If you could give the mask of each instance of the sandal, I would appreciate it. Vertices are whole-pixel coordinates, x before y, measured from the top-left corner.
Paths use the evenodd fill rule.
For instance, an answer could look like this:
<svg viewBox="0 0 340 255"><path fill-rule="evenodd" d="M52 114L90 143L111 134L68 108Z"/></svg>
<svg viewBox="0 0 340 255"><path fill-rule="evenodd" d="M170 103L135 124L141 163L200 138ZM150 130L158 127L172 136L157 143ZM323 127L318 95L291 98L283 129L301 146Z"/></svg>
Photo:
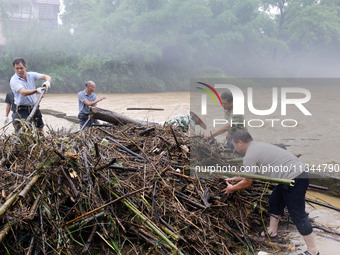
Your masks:
<svg viewBox="0 0 340 255"><path fill-rule="evenodd" d="M297 254L300 255L311 255L311 252L310 254L307 250L303 253ZM319 251L317 254L318 255L320 255Z"/></svg>
<svg viewBox="0 0 340 255"><path fill-rule="evenodd" d="M259 231L257 235L257 236L261 238L266 237L267 239L268 235L269 235L269 238L272 239L278 238L278 235L272 236L270 235L265 231ZM263 232L263 236L262 234Z"/></svg>

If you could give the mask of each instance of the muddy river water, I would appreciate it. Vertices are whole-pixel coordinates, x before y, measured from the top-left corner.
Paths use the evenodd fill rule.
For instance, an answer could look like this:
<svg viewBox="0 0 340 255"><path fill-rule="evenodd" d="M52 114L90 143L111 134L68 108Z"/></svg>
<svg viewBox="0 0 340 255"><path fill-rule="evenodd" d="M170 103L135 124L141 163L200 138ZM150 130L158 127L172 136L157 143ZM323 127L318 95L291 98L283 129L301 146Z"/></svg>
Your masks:
<svg viewBox="0 0 340 255"><path fill-rule="evenodd" d="M301 112L297 111L293 112L290 118L294 118L299 120L299 125L295 128L270 127L256 128L248 128L254 139L272 143L282 143L289 145L288 149L297 154L302 154L301 160L308 164L340 164L340 155L339 151L340 145L340 106L338 88L321 88L315 87L310 89L313 96L307 108L314 114L309 118L301 116ZM120 113L135 119L153 121L162 123L178 115L188 113L190 108L190 96L189 92L175 92L169 93L129 94L113 94L105 95L107 99L97 104L99 107ZM77 116L78 112L78 103L76 94L48 94L44 98L41 104L41 109L50 109L66 113L71 116ZM308 205L309 216L314 219L317 224L332 228L340 233L340 212L335 211L318 206L313 207ZM316 237L316 241L322 255L333 255L340 254L340 236L331 235L315 229ZM55 129L62 128L72 128L77 131L78 126L63 119L44 114L43 118L46 124ZM340 209L340 199L322 195L321 193L309 192L308 197L324 202L327 202ZM296 230L292 225L289 237L295 244L301 244L300 251L304 251L303 241ZM136 111L126 110L130 107L146 107L163 108L165 111ZM5 104L0 104L0 116L3 120L5 113ZM270 97L269 93L263 91L262 96L266 96ZM258 103L266 106L265 99ZM9 133L13 131L11 127L5 133ZM0 98L6 98L3 93ZM223 135L218 140L223 141ZM198 132L203 132L203 130L195 130ZM208 125L208 130L213 128ZM101 96L100 92L96 96Z"/></svg>

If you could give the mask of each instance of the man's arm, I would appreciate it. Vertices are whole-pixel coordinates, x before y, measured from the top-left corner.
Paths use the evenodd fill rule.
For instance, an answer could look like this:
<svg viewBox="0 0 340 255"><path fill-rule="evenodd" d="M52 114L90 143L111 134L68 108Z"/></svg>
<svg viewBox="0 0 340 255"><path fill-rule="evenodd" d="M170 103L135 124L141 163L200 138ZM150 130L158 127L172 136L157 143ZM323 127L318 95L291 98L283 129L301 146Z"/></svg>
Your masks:
<svg viewBox="0 0 340 255"><path fill-rule="evenodd" d="M233 185L228 182L228 180L226 180L227 188L223 189L222 192L227 193L233 193L235 191L243 190L251 186L253 181L252 179L244 178L242 178L239 182Z"/></svg>
<svg viewBox="0 0 340 255"><path fill-rule="evenodd" d="M18 90L19 93L24 96L27 96L37 93L37 89L28 89L30 90L23 88L22 88Z"/></svg>
<svg viewBox="0 0 340 255"><path fill-rule="evenodd" d="M103 96L98 99L94 101L91 101L87 100L83 101L84 104L88 106L96 106L97 103L107 98L104 96Z"/></svg>
<svg viewBox="0 0 340 255"><path fill-rule="evenodd" d="M227 124L223 126L219 129L211 134L207 135L204 136L204 139L208 139L212 137L214 137L226 132L226 131L230 129L230 123L227 123Z"/></svg>
<svg viewBox="0 0 340 255"><path fill-rule="evenodd" d="M22 88L18 90L19 93L24 96L27 96L37 93L37 89L30 89L30 90L23 88ZM49 82L50 84L51 80L51 77L49 75L43 74L42 75L40 78L40 80L45 80Z"/></svg>
<svg viewBox="0 0 340 255"><path fill-rule="evenodd" d="M51 82L51 77L49 75L43 74L40 79L41 80L45 80Z"/></svg>
<svg viewBox="0 0 340 255"><path fill-rule="evenodd" d="M6 103L6 111L5 116L8 117L10 112L11 106L11 104Z"/></svg>

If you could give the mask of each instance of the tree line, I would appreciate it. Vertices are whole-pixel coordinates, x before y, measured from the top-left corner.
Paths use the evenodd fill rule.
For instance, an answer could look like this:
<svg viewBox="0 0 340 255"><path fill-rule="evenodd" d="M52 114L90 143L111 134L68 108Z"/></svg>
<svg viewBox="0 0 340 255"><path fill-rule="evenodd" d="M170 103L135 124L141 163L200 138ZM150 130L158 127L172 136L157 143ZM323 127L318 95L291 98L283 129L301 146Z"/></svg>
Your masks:
<svg viewBox="0 0 340 255"><path fill-rule="evenodd" d="M332 77L338 76L340 51L340 0L114 0L64 0L65 11L61 16L62 22L56 30L48 31L36 21L18 31L10 30L5 14L8 7L2 0L0 4L3 28L7 41L0 58L0 75L1 87L4 92L8 89L8 79L13 75L12 60L17 56L25 57L29 70L48 74L53 77L53 93L73 93L82 89L85 81L94 80L101 92L110 93L139 92L154 92L188 90L191 78L204 77Z"/></svg>

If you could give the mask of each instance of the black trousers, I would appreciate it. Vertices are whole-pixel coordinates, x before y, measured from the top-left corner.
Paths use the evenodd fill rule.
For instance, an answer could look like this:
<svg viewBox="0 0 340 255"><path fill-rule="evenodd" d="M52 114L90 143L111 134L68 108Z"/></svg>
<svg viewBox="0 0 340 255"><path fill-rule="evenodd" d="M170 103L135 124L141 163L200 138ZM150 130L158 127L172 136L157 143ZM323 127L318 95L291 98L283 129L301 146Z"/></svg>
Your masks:
<svg viewBox="0 0 340 255"><path fill-rule="evenodd" d="M305 195L309 185L309 178L308 173L305 172L293 180L295 180L295 183L293 187L285 185L277 185L274 189L271 195L269 200L270 208L270 213L275 215L279 215L283 216L284 212L284 208L287 206L288 211L291 218L298 230L301 235L310 235L313 231L312 226L309 220L305 211Z"/></svg>

